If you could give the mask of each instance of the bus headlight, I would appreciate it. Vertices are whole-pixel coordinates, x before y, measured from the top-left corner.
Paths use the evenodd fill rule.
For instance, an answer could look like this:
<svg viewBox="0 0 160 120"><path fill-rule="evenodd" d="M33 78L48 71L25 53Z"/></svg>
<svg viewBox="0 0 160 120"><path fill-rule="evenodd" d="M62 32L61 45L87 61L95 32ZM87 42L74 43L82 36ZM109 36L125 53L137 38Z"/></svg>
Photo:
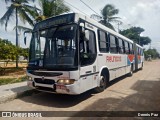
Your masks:
<svg viewBox="0 0 160 120"><path fill-rule="evenodd" d="M66 85L72 84L76 81L73 79L62 79L58 80L57 84L61 84Z"/></svg>
<svg viewBox="0 0 160 120"><path fill-rule="evenodd" d="M30 81L32 81L32 77L28 76L27 75L27 80Z"/></svg>

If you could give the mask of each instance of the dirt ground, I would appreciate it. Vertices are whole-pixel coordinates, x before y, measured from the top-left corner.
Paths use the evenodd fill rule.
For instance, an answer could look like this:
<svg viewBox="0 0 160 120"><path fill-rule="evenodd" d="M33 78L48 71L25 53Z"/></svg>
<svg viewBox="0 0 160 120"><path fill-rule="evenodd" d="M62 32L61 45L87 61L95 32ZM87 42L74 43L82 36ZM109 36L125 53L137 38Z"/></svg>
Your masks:
<svg viewBox="0 0 160 120"><path fill-rule="evenodd" d="M20 69L17 69L15 68L16 66L15 62L9 62L6 66L6 63L2 63L1 61L0 67L5 68L5 70L4 74L0 74L0 78L18 78L26 75L26 69L27 63L21 63L21 61L18 65L19 68L20 66Z"/></svg>
<svg viewBox="0 0 160 120"><path fill-rule="evenodd" d="M0 78L18 78L22 77L26 75L26 68L21 68L23 69L16 70L12 69L14 70L10 69L6 69L5 71L5 74L0 75Z"/></svg>
<svg viewBox="0 0 160 120"><path fill-rule="evenodd" d="M41 92L38 94L17 99L14 100L4 104L0 104L0 111L53 111L53 115L55 110L56 111L77 111L74 116L82 111L97 111L97 117L98 116L103 116L103 114L98 113L98 111L160 111L160 60L156 60L156 61L149 62L145 62L144 65L144 69L134 73L132 77L129 77L125 76L115 80L110 83L111 84L104 92L100 93L97 94L91 91L89 91L80 95L76 96L62 95L58 95L49 93L45 93ZM113 120L117 118L115 117L99 117L95 118L89 117L78 117L80 118L74 117L63 117L63 113L61 117L55 117L54 120L56 119L59 120L64 119L73 120L77 119L81 120L85 119L90 120L96 119L97 120L101 119L106 120ZM150 120L154 119L157 120L160 118L140 117L130 118L132 117L126 118L119 117L118 119L121 120L132 120L136 119L137 120ZM52 118L39 118L36 120L41 119L45 119L49 120ZM88 113L86 112L86 114L90 114ZM28 120L30 119L32 118L28 118ZM16 120L18 119L17 117Z"/></svg>
<svg viewBox="0 0 160 120"><path fill-rule="evenodd" d="M16 67L16 66L15 62L10 62L6 65L8 66L5 65L7 64L3 65L3 66L7 67ZM27 65L27 63L19 62L18 66L21 67L26 67Z"/></svg>

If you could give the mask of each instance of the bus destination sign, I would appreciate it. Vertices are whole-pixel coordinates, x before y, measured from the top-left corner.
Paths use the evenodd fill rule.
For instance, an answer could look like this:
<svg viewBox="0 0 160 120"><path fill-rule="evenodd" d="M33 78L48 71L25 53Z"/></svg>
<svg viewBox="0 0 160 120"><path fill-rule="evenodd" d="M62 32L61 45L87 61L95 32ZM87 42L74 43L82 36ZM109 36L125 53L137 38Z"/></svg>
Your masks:
<svg viewBox="0 0 160 120"><path fill-rule="evenodd" d="M74 21L74 15L72 12L72 14L57 16L59 17L53 17L43 21L36 24L34 29L35 31L39 29L47 28L48 27L62 24L69 23Z"/></svg>

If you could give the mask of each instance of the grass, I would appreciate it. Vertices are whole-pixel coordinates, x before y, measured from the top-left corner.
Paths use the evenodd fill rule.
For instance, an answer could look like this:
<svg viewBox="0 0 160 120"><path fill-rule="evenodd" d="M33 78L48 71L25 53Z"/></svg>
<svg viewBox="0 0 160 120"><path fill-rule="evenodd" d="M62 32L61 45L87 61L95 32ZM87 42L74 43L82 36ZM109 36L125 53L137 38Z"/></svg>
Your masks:
<svg viewBox="0 0 160 120"><path fill-rule="evenodd" d="M10 68L5 68L5 73L11 73L16 72L23 71L23 68L17 68L14 67Z"/></svg>
<svg viewBox="0 0 160 120"><path fill-rule="evenodd" d="M21 82L26 81L27 77L25 76L18 78L0 78L0 85L3 85L8 84Z"/></svg>
<svg viewBox="0 0 160 120"><path fill-rule="evenodd" d="M19 68L11 67L9 68L3 68L6 69L2 72L4 73L0 73L0 76L7 76L8 75L10 76L13 75L11 76L16 75L21 75L25 74L26 70L25 72L25 68Z"/></svg>

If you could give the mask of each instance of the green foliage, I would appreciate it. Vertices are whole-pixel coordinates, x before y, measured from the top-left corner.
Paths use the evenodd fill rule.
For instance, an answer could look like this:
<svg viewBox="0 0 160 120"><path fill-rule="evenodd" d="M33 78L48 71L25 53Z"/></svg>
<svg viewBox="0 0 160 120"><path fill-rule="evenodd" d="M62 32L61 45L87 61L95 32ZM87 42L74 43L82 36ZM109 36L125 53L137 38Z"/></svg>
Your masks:
<svg viewBox="0 0 160 120"><path fill-rule="evenodd" d="M50 17L62 14L62 13L69 12L70 10L70 8L64 4L63 0L39 0L39 4L41 8L39 9L41 9L41 13L38 13L37 9L35 9L35 16L33 16L36 20L37 21L41 21L49 17Z"/></svg>
<svg viewBox="0 0 160 120"><path fill-rule="evenodd" d="M155 59L159 57L159 54L156 49L149 49L146 51L144 51L145 58L146 60L149 56L150 54L153 60L154 59Z"/></svg>
<svg viewBox="0 0 160 120"><path fill-rule="evenodd" d="M25 59L27 59L29 55L29 48L19 48L19 56L24 56Z"/></svg>
<svg viewBox="0 0 160 120"><path fill-rule="evenodd" d="M17 47L11 43L11 42L7 40L2 40L0 37L0 60L16 60L16 56L18 55L21 56L25 56L23 57L28 58L28 48L21 48Z"/></svg>
<svg viewBox="0 0 160 120"><path fill-rule="evenodd" d="M33 7L29 5L28 6L29 1L34 1L32 0L13 0L15 1L11 0L5 0L7 4L8 2L11 3L9 7L7 7L7 10L2 17L1 19L0 17L0 21L1 25L5 25L5 29L7 29L8 23L13 16L16 16L13 14L17 14L19 16L20 20L24 22L25 24L26 20L31 26L33 26L33 22L30 16L31 13L30 12L36 9L34 8L36 7ZM14 11L18 10L17 11L17 12Z"/></svg>
<svg viewBox="0 0 160 120"><path fill-rule="evenodd" d="M18 51L17 47L7 40L4 40L0 39L0 60L15 60L16 58L17 53L18 55Z"/></svg>
<svg viewBox="0 0 160 120"><path fill-rule="evenodd" d="M10 84L15 83L22 82L27 80L27 77L25 75L24 77L16 78L0 78L0 85Z"/></svg>
<svg viewBox="0 0 160 120"><path fill-rule="evenodd" d="M70 10L69 7L64 4L62 0L57 0L59 1L55 0L57 1L53 0L40 0L40 4L43 14L43 15L48 17L57 15L61 14Z"/></svg>
<svg viewBox="0 0 160 120"><path fill-rule="evenodd" d="M94 14L90 16L93 18L99 19L99 22L108 27L114 30L115 30L112 24L110 24L114 22L121 23L121 21L117 19L120 19L120 17L118 17L114 16L117 15L119 12L119 10L115 8L115 6L111 4L106 4L108 5L105 5L103 9L101 11L101 16L96 15Z"/></svg>
<svg viewBox="0 0 160 120"><path fill-rule="evenodd" d="M151 43L151 39L148 37L141 37L140 35L143 31L144 33L144 29L140 27L131 27L131 28L124 30L120 31L120 35L121 34L125 36L130 39L139 44L142 46L145 45L149 45L147 44Z"/></svg>
<svg viewBox="0 0 160 120"><path fill-rule="evenodd" d="M32 5L30 9L29 9L25 7L24 12L28 13L27 14L30 18L31 21L31 18L33 22L34 19L36 22L39 22L46 19L47 18L54 16L59 15L63 13L71 11L70 10L70 8L66 5L64 4L63 0L39 0L40 9L39 10L36 6L32 7ZM31 29L23 26L17 26L18 30L20 31L24 31L28 30L31 31ZM34 25L35 24L31 24L32 28ZM29 18L27 19L29 20ZM31 22L29 21L27 21L29 22Z"/></svg>
<svg viewBox="0 0 160 120"><path fill-rule="evenodd" d="M32 18L31 20L31 15L30 11L36 10L35 9L35 7L30 6L29 3L31 1L35 2L33 1L35 0L5 0L6 4L9 2L10 3L8 8L7 6L7 10L2 17L1 19L0 17L0 21L1 25L5 25L5 30L7 30L8 23L13 16L15 17L16 23L15 22L16 30L15 28L16 34L16 45L17 47L19 42L18 37L18 20L20 19L21 21L25 23L27 21L32 27L34 24ZM13 51L12 55L13 53L14 55L10 56L7 55L8 58L7 59L15 59L14 57L15 53L17 54L18 52L14 52L18 49L14 48ZM18 68L18 54L16 57L16 67ZM1 57L6 59L4 56L1 56ZM7 50L6 50L6 51L10 52ZM11 52L11 48L10 51ZM11 55L11 53L9 54ZM18 18L19 16L19 19Z"/></svg>

